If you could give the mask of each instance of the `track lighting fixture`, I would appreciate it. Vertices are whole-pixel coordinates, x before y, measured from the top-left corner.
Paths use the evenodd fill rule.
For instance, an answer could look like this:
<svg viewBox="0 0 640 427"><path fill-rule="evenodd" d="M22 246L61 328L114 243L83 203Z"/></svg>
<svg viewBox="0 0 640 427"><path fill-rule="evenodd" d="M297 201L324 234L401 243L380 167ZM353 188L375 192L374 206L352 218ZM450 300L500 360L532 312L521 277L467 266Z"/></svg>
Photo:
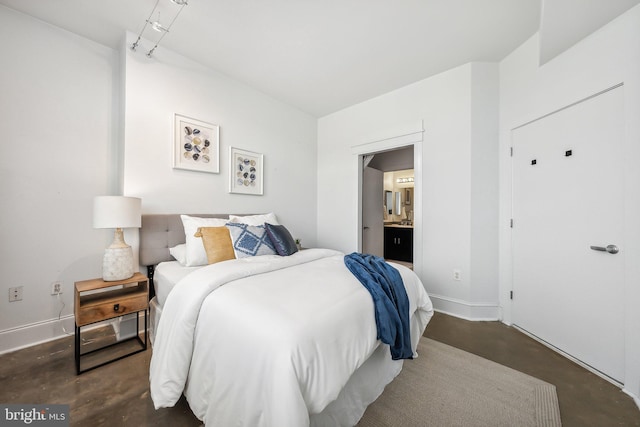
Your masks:
<svg viewBox="0 0 640 427"><path fill-rule="evenodd" d="M136 50L143 35L148 26L150 28L161 34L157 39L154 46L147 52L146 56L151 57L153 53L172 26L184 7L188 5L187 0L171 0L169 1L179 7L173 18L168 26L163 25L160 20L160 11L157 12L157 17L155 21L151 20L156 12L160 0L156 0L154 7L151 12L138 36L136 41L132 44L131 49L135 51Z"/></svg>

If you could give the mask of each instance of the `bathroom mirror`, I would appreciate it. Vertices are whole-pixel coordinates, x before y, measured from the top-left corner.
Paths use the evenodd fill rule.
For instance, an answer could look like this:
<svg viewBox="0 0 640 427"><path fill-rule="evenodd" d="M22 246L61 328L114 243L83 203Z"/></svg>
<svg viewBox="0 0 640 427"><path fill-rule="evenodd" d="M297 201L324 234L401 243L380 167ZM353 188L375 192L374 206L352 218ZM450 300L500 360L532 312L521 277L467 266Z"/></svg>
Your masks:
<svg viewBox="0 0 640 427"><path fill-rule="evenodd" d="M384 199L383 201L385 208L387 214L392 214L393 205L392 192L393 191L384 191Z"/></svg>
<svg viewBox="0 0 640 427"><path fill-rule="evenodd" d="M402 193L398 191L399 192L395 192L395 201L394 214L397 215L401 215L402 211L401 212L402 206Z"/></svg>

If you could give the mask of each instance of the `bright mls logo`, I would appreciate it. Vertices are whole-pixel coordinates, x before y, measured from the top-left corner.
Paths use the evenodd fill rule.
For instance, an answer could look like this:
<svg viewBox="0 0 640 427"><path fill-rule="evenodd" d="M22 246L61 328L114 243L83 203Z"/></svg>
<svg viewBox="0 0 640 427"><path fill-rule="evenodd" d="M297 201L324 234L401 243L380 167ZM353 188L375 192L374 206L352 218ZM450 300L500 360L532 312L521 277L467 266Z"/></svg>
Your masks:
<svg viewBox="0 0 640 427"><path fill-rule="evenodd" d="M69 405L0 405L0 426L12 426L25 425L36 426L69 427Z"/></svg>

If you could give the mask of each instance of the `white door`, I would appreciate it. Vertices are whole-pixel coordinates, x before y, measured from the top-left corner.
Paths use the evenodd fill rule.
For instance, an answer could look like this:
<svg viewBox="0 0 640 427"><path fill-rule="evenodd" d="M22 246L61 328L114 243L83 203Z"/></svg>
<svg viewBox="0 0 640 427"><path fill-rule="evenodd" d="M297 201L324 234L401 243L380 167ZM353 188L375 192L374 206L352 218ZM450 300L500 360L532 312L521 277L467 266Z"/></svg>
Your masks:
<svg viewBox="0 0 640 427"><path fill-rule="evenodd" d="M513 153L513 321L516 325L619 382L624 381L624 197L624 178L622 161L624 136L623 87L617 87L516 129L512 131Z"/></svg>
<svg viewBox="0 0 640 427"><path fill-rule="evenodd" d="M363 253L371 254L382 257L384 256L383 243L384 236L383 197L384 193L383 188L383 172L373 168L365 167L363 172L362 197L362 220L363 230L362 235Z"/></svg>

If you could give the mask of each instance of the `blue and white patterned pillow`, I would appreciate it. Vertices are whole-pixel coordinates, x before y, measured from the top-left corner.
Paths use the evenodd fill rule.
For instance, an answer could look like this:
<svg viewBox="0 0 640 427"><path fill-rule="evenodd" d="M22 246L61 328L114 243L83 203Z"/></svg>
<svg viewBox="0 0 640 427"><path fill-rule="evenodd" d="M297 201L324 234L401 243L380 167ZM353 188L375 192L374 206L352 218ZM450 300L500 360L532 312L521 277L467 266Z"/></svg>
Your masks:
<svg viewBox="0 0 640 427"><path fill-rule="evenodd" d="M266 231L264 225L257 226L253 226L245 224L235 223L227 223L226 225L230 232L231 237L236 258L240 258L252 256L265 255L273 255L277 254L274 246Z"/></svg>

